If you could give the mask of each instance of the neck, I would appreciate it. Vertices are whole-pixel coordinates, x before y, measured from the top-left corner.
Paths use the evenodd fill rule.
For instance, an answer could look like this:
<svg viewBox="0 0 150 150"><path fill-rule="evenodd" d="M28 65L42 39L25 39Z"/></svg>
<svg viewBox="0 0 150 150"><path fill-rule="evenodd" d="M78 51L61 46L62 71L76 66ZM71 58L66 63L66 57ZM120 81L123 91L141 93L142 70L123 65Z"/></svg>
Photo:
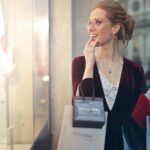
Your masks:
<svg viewBox="0 0 150 150"><path fill-rule="evenodd" d="M113 42L112 44L103 46L97 47L96 53L96 57L97 61L102 60L100 61L105 61L106 60L108 62L113 62L111 63L115 62L118 62L121 58L122 60L122 56L117 46L114 46Z"/></svg>

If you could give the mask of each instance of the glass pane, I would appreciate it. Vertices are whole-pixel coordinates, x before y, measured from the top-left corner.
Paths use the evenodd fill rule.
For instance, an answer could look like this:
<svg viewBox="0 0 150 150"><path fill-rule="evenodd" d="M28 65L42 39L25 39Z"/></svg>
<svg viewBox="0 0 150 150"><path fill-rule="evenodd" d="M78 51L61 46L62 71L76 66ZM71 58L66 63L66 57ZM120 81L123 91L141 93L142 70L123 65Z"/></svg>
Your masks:
<svg viewBox="0 0 150 150"><path fill-rule="evenodd" d="M145 89L148 89L150 86L150 50L149 52L150 45L150 41L149 43L150 37L150 13L149 0L141 1L140 0L134 1L129 1L122 0L122 4L123 3L130 14L133 15L136 21L135 29L134 34L133 40L130 41L126 49L125 51L124 49L125 56L126 56L134 61L139 64L143 66L146 78L146 84Z"/></svg>
<svg viewBox="0 0 150 150"><path fill-rule="evenodd" d="M48 4L48 0L38 1L39 0L34 0L33 11L33 75L34 83L33 87L34 103L33 109L34 113L34 138L36 138L39 133L44 126L44 125L48 120L48 106L49 102L48 87L49 82L48 67L48 54L49 56L48 49Z"/></svg>
<svg viewBox="0 0 150 150"><path fill-rule="evenodd" d="M0 150L2 146L8 147L12 149L17 148L17 144L13 148L13 143L28 144L32 144L32 131L33 131L35 139L44 126L44 125L48 120L48 101L49 97L48 88L49 81L48 70L48 0L41 1L37 0L24 0L20 1L12 0L0 0L0 45L0 64L4 63L0 67ZM13 61L13 57L16 65L15 75L13 74L7 74L15 68ZM8 59L3 59L3 56L8 56ZM32 130L32 116L34 125ZM14 56L13 55L13 50L15 51ZM28 109L25 107L30 107Z"/></svg>
<svg viewBox="0 0 150 150"><path fill-rule="evenodd" d="M8 6L8 1L6 0L0 0L0 46L0 144L5 145L7 144L7 148L13 149L14 143L14 115L15 97L13 93L12 96L9 92L10 85L12 84L12 89L14 89L14 79L12 82L11 80L13 77L13 72L15 69L15 65L13 62L13 55L12 57L13 51L12 53L13 50L11 46L11 38L10 34L12 31L9 25L9 22L12 22L13 18L9 17L10 14L13 15L13 9L9 9ZM12 23L11 28L13 25Z"/></svg>

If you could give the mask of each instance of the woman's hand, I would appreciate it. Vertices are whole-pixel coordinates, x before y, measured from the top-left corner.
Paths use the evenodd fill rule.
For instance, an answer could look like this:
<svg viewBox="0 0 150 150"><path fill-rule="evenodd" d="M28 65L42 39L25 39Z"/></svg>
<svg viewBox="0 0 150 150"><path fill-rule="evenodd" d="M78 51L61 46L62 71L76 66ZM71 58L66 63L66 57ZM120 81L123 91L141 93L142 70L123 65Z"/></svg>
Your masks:
<svg viewBox="0 0 150 150"><path fill-rule="evenodd" d="M90 37L89 41L86 43L83 53L84 53L86 64L84 73L83 78L83 79L88 78L93 78L93 67L95 63L95 47L98 40L98 38L96 37Z"/></svg>
<svg viewBox="0 0 150 150"><path fill-rule="evenodd" d="M90 37L89 41L86 43L83 53L84 53L86 63L86 67L90 68L94 66L95 62L95 47L98 40L98 38L94 37Z"/></svg>

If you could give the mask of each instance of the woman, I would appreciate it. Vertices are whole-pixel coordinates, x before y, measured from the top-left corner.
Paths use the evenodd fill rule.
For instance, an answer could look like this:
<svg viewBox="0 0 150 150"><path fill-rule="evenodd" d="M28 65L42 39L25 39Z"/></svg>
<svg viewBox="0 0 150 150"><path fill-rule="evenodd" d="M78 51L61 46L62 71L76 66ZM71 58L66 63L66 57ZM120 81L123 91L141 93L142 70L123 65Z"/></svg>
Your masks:
<svg viewBox="0 0 150 150"><path fill-rule="evenodd" d="M73 97L75 96L79 88L83 90L84 96L92 96L94 91L95 97L103 97L104 103L105 111L108 111L107 125L106 129L105 144L105 150L132 150L127 143L125 136L122 132L122 127L134 122L132 120L130 116L133 109L140 93L141 93L144 85L144 75L142 67L128 59L122 56L120 47L124 47L132 37L133 30L135 22L132 16L128 15L124 8L117 2L109 0L105 0L98 3L95 8L91 11L87 25L87 30L90 37L88 41L85 46L84 52L84 56L77 57L73 60L72 69ZM142 132L140 128L136 127L140 134L141 142L145 143ZM133 149L138 150L135 145ZM81 96L81 92L79 89L79 93ZM145 146L141 149L145 150Z"/></svg>

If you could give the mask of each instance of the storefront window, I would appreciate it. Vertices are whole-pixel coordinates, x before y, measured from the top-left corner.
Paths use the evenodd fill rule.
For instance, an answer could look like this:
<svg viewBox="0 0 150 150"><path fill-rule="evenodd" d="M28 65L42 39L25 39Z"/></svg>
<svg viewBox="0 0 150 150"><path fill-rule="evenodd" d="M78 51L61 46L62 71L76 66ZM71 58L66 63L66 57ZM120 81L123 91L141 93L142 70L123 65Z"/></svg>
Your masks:
<svg viewBox="0 0 150 150"><path fill-rule="evenodd" d="M32 144L46 123L49 123L49 69L48 71L49 66L48 62L49 60L48 37L49 39L48 12L48 0L38 1L40 0L23 0L19 1L13 0L0 0L0 148L5 145L6 147L11 146L10 149L14 149L18 144Z"/></svg>

